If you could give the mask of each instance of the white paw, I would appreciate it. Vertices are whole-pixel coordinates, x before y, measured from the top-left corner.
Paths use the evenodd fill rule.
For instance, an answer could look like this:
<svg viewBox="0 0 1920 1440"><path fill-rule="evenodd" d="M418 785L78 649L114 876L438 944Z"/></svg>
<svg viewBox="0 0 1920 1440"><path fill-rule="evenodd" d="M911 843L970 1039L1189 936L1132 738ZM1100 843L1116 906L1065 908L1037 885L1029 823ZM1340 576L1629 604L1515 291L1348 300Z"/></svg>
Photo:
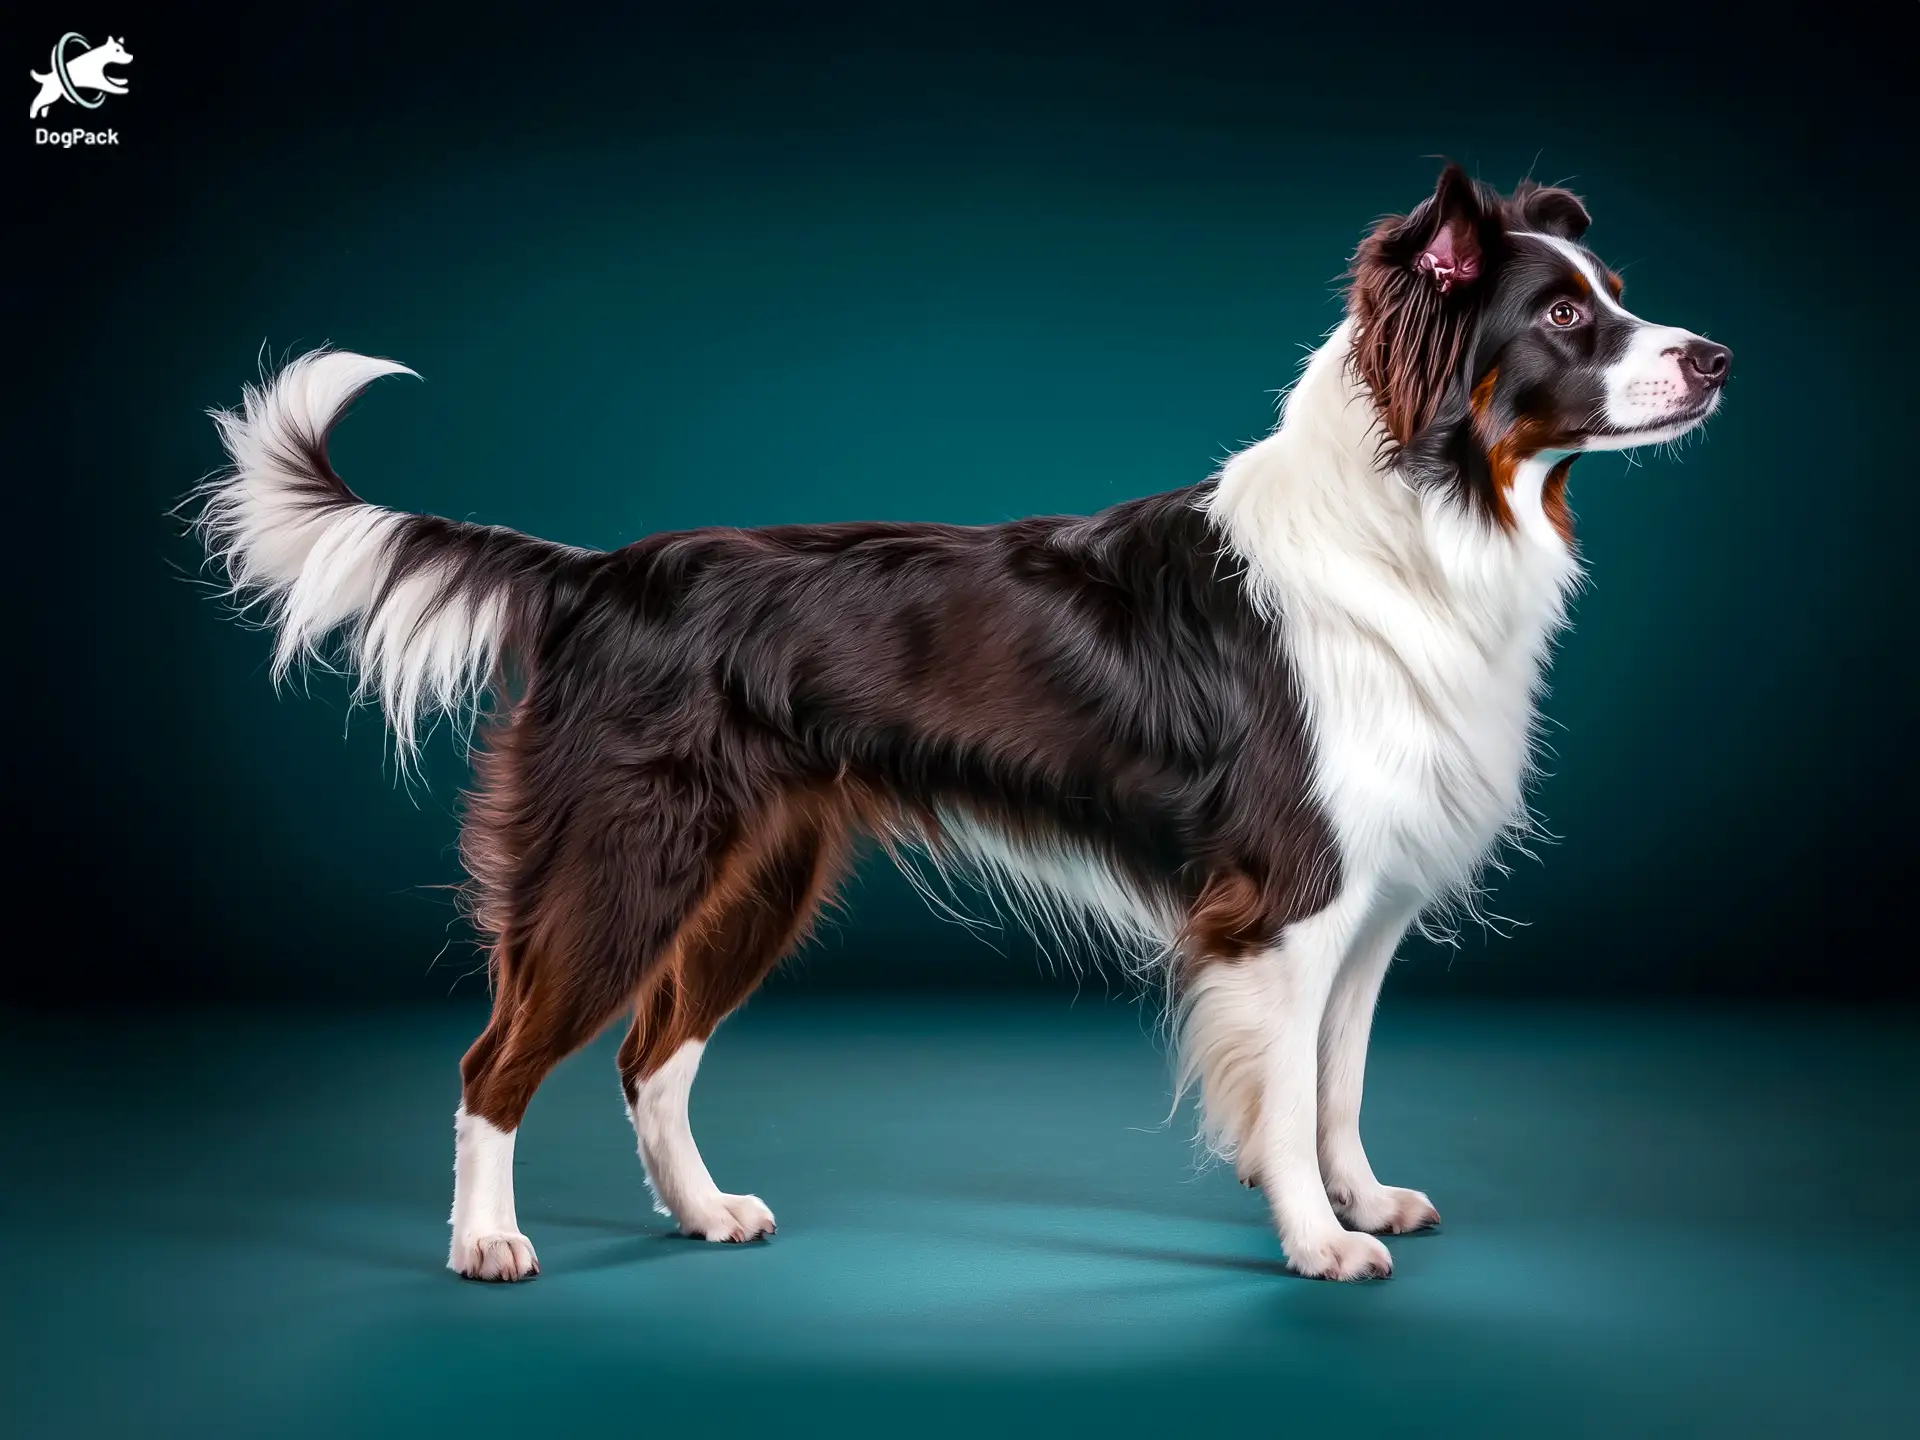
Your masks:
<svg viewBox="0 0 1920 1440"><path fill-rule="evenodd" d="M775 1234L776 1224L774 1215L756 1195L730 1195L717 1192L679 1221L684 1234L712 1242L743 1243Z"/></svg>
<svg viewBox="0 0 1920 1440"><path fill-rule="evenodd" d="M1347 1193L1329 1192L1336 1212L1350 1229L1376 1234L1406 1234L1440 1225L1440 1214L1424 1192L1376 1184Z"/></svg>
<svg viewBox="0 0 1920 1440"><path fill-rule="evenodd" d="M455 1236L449 1253L448 1268L469 1279L508 1282L531 1278L539 1273L539 1265L532 1244L525 1235L516 1231L472 1236Z"/></svg>
<svg viewBox="0 0 1920 1440"><path fill-rule="evenodd" d="M1344 1230L1337 1230L1285 1245L1289 1269L1305 1277L1341 1281L1362 1281L1386 1278L1392 1274L1392 1260L1385 1246L1370 1235Z"/></svg>

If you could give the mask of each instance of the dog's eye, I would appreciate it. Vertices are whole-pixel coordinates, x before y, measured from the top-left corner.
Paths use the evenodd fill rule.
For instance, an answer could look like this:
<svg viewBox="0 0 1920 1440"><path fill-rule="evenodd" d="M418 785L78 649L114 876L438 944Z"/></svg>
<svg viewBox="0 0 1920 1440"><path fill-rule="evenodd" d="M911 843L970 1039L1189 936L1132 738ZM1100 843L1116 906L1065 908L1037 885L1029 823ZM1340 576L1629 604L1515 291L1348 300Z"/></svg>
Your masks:
<svg viewBox="0 0 1920 1440"><path fill-rule="evenodd" d="M1562 300L1554 304L1547 313L1548 323L1557 328L1568 328L1578 323L1582 317L1579 308L1570 302Z"/></svg>

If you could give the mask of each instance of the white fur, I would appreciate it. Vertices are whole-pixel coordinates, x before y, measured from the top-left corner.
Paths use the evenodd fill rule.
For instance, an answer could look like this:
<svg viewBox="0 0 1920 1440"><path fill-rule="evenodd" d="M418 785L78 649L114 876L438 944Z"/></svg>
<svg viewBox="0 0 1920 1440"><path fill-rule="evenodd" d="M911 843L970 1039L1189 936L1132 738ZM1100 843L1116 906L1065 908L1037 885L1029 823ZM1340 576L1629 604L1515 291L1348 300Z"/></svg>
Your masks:
<svg viewBox="0 0 1920 1440"><path fill-rule="evenodd" d="M1392 1263L1384 1246L1368 1235L1347 1231L1333 1210L1319 1163L1320 1116L1318 1073L1322 1025L1332 991L1346 961L1379 918L1375 896L1362 886L1347 885L1327 909L1287 928L1275 950L1245 963L1260 972L1266 990L1265 1043L1259 1066L1260 1123L1248 1142L1289 1266L1316 1279L1356 1280L1391 1274Z"/></svg>
<svg viewBox="0 0 1920 1440"><path fill-rule="evenodd" d="M771 1235L776 1228L774 1215L757 1196L720 1193L705 1165L691 1133L688 1107L691 1088L704 1051L704 1041L692 1040L682 1044L654 1074L641 1081L627 1108L636 1133L642 1164L659 1213L675 1219L684 1233L710 1241L739 1243Z"/></svg>
<svg viewBox="0 0 1920 1440"><path fill-rule="evenodd" d="M1696 425L1701 417L1694 413L1695 394L1681 369L1682 348L1701 337L1681 328L1644 324L1640 324L1623 353L1605 370L1605 421L1623 434L1603 435L1590 448L1628 448L1673 438ZM1717 408L1720 393L1715 390L1707 401L1708 409Z"/></svg>
<svg viewBox="0 0 1920 1440"><path fill-rule="evenodd" d="M516 1131L502 1131L482 1117L468 1114L463 1104L456 1112L455 1192L450 1221L452 1231L448 1267L467 1278L506 1281L522 1280L538 1273L538 1263L531 1242L519 1230L515 1210L512 1170Z"/></svg>
<svg viewBox="0 0 1920 1440"><path fill-rule="evenodd" d="M1083 849L1057 840L1039 844L1013 837L961 811L944 810L938 815L939 843L926 849L939 874L950 882L968 882L985 894L991 906L1027 927L1042 945L1051 945L1072 966L1084 953L1079 942L1102 939L1111 943L1131 972L1138 974L1166 956L1179 924L1179 917L1119 877L1108 864ZM960 901L930 893L909 868L902 867L925 896L941 910L967 923L973 919L959 908Z"/></svg>
<svg viewBox="0 0 1920 1440"><path fill-rule="evenodd" d="M375 603L387 577L394 540L408 517L369 504L317 505L303 448L325 435L350 402L375 378L414 372L396 362L323 349L295 359L261 387L246 386L240 410L212 412L232 468L203 487L204 504L198 522L210 553L226 572L231 592L247 606L261 605L277 633L273 664L275 682L306 660L324 660L337 632L347 664L357 675L356 696L378 699L404 764L417 753L422 715L436 710L461 715L475 703L497 666L507 596L502 592L473 603L460 596L435 608L446 578L433 567L414 574Z"/></svg>
<svg viewBox="0 0 1920 1440"><path fill-rule="evenodd" d="M1376 915L1374 924L1349 948L1327 1001L1319 1036L1318 1131L1320 1171L1328 1198L1339 1217L1354 1230L1399 1233L1438 1224L1440 1215L1424 1193L1380 1184L1375 1176L1361 1141L1359 1125L1370 1031L1380 987L1410 917L1387 908Z"/></svg>
<svg viewBox="0 0 1920 1440"><path fill-rule="evenodd" d="M1243 1183L1258 1184L1258 1157L1253 1153L1259 1124L1266 1052L1272 1040L1274 964L1265 957L1252 962L1200 965L1178 995L1175 1095L1199 1087L1199 1139L1215 1154L1234 1163Z"/></svg>

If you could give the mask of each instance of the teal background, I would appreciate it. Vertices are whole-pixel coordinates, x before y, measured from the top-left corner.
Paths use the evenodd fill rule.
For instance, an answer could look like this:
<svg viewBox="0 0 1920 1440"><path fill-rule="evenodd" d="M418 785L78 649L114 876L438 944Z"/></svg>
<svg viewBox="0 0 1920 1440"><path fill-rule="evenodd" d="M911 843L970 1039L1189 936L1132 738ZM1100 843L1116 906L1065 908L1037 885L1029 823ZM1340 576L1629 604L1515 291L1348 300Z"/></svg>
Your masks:
<svg viewBox="0 0 1920 1440"><path fill-rule="evenodd" d="M1104 6L200 6L162 17L29 0L0 35L18 105L60 32L125 38L132 90L84 120L118 128L119 147L50 152L12 121L6 476L11 934L0 1015L0 1383L9 1435L792 1434L1909 1435L1920 1326L1910 1223L1920 1137L1908 900L1914 871L1912 452L1912 7L1839 3L1784 18L1698 6ZM1642 313L1704 330L1736 351L1728 405L1683 457L1582 461L1573 494L1593 578L1553 673L1544 823L1563 838L1496 888L1511 936L1412 948L1390 982L1371 1064L1365 1129L1381 1176L1432 1191L1445 1230L1391 1241L1396 1278L1360 1288L1289 1281L1259 1198L1193 1161L1147 1008L1118 1004L1008 935L995 946L928 915L899 879L870 866L821 940L717 1039L692 1108L719 1183L765 1196L782 1223L770 1245L683 1243L647 1208L604 1037L541 1088L518 1149L519 1212L547 1268L531 1286L463 1286L442 1271L456 1057L484 1021L485 988L448 896L462 756L443 734L409 788L337 676L274 696L265 637L226 620L169 508L221 459L204 408L233 403L261 359L327 341L409 362L426 382L383 381L338 434L338 463L368 498L606 547L670 526L877 517L979 521L1093 507L1194 481L1264 429L1304 350L1337 320L1336 278L1369 219L1423 197L1447 154L1492 182L1570 179Z"/></svg>
<svg viewBox="0 0 1920 1440"><path fill-rule="evenodd" d="M603 547L669 527L865 517L989 522L1034 512L1079 511L1194 481L1264 429L1303 352L1339 317L1335 280L1371 217L1420 200L1447 154L1491 181L1571 179L1640 312L1724 339L1737 354L1725 411L1684 455L1582 461L1573 494L1593 579L1552 677L1550 775L1536 802L1559 842L1499 885L1491 908L1522 923L1511 939L1419 952L1401 984L1443 993L1888 993L1912 982L1889 958L1891 897L1912 871L1907 381L1912 287L1888 274L1882 237L1911 237L1910 123L1880 11L1827 9L1815 39L1630 8L1433 33L1430 8L1355 20L1276 9L1037 15L957 7L894 12L446 12L343 6L321 18L178 16L139 35L114 151L25 151L31 230L15 473L16 717L26 728L17 787L31 836L25 886L73 919L74 942L22 967L34 993L431 998L475 964L448 900L460 756L442 740L425 786L397 786L377 727L332 677L277 697L263 674L267 648L192 582L199 554L164 512L220 458L204 408L233 403L260 359L327 341L404 360L427 382L384 382L338 434L339 466L366 497ZM1003 961L874 869L811 968L815 985L989 987L1053 983L1016 938Z"/></svg>

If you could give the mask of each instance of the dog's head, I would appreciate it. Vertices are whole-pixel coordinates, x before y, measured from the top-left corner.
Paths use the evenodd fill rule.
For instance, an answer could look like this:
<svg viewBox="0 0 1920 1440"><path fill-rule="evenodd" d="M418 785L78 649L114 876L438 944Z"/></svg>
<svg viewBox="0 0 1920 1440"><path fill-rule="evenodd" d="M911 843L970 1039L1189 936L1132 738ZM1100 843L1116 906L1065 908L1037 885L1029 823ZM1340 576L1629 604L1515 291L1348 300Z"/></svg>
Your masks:
<svg viewBox="0 0 1920 1440"><path fill-rule="evenodd" d="M1505 198L1449 165L1433 194L1410 213L1381 221L1353 259L1348 305L1355 322L1353 366L1374 397L1393 459L1417 483L1456 484L1497 519L1512 522L1509 491L1519 465L1538 456L1552 458L1562 481L1570 458L1585 451L1626 448L1674 439L1699 425L1717 408L1729 370L1730 351L1691 332L1642 320L1623 307L1621 281L1582 242L1590 217L1578 197L1563 189L1524 184Z"/></svg>
<svg viewBox="0 0 1920 1440"><path fill-rule="evenodd" d="M105 45L101 46L97 52L100 56L102 65L129 63L134 59L118 38L109 36Z"/></svg>

